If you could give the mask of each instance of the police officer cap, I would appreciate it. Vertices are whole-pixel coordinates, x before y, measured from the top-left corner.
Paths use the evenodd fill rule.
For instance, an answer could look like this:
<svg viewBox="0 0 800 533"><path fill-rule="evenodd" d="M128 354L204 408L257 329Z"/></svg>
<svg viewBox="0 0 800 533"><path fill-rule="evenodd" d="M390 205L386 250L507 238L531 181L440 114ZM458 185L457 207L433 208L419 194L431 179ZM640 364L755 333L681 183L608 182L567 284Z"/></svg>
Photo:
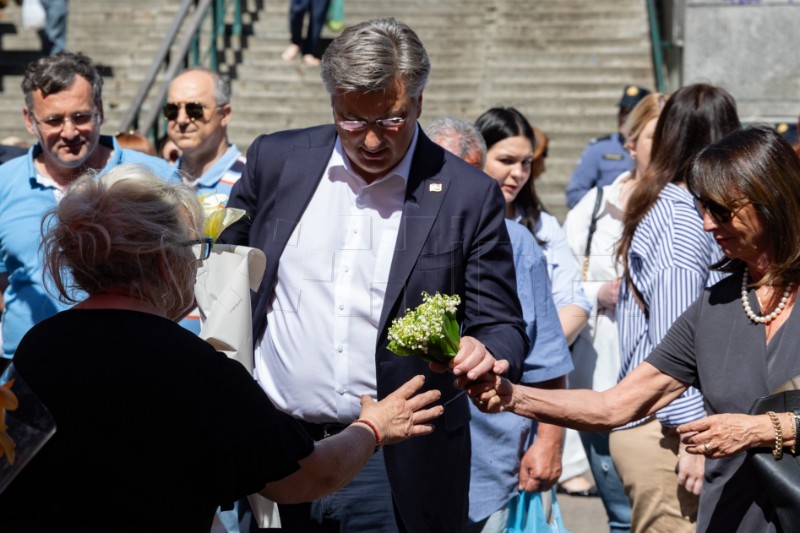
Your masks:
<svg viewBox="0 0 800 533"><path fill-rule="evenodd" d="M794 146L800 141L800 137L798 133L798 125L794 123L783 122L775 124L775 130L790 144Z"/></svg>
<svg viewBox="0 0 800 533"><path fill-rule="evenodd" d="M624 86L623 95L617 105L621 108L633 109L640 100L652 92L642 87L631 85Z"/></svg>

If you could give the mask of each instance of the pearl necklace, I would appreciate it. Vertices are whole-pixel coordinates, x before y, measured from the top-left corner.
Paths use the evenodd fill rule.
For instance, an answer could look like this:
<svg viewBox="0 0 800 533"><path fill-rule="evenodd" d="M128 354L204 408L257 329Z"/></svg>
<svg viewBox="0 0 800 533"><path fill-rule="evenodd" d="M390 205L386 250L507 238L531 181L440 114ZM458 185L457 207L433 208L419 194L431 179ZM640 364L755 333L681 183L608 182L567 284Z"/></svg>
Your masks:
<svg viewBox="0 0 800 533"><path fill-rule="evenodd" d="M783 293L779 303L775 309L770 313L763 316L757 316L750 306L747 289L748 275L746 269L743 274L741 289L741 299L744 310L749 319L754 322L760 324L767 324L776 318L785 308L793 286L792 282L789 283Z"/></svg>

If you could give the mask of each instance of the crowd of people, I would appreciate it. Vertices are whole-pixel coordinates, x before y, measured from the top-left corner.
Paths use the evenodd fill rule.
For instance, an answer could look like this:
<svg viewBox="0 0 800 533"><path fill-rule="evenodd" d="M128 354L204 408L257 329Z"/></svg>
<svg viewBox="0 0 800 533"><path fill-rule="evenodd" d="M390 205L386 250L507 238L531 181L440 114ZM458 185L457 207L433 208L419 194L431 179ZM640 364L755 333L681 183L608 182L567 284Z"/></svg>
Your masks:
<svg viewBox="0 0 800 533"><path fill-rule="evenodd" d="M588 463L612 531L789 531L752 463L755 454L793 458L800 431L799 411L751 414L753 403L800 373L792 348L800 339L792 325L800 265L800 159L782 135L768 126L741 127L733 97L721 87L694 83L667 95L628 85L619 101L618 132L588 144L565 193L571 210L562 226L547 210L536 191L551 139L514 107L494 107L475 117L446 117L421 127L423 96L432 65L415 31L392 18L349 26L316 58L315 45L294 36L284 60L302 53L308 66L318 66L331 102L334 123L259 136L243 155L227 136L233 112L229 79L204 67L190 67L170 81L163 110L167 136L156 143L133 131L103 136L102 79L89 56L64 50L31 62L22 81L24 123L36 143L0 154L0 265L3 355L52 413L58 430L0 497L0 531L208 530L214 524L230 532L254 530L261 521L247 496L255 493L278 503L281 527L291 532L505 532L519 492L540 493L542 507L550 509L559 483L576 477ZM252 301L252 373L199 338L202 326L193 291L199 266L212 252L213 241L204 235L201 197L221 194L228 206L248 213L221 235L220 242L262 250L269 260ZM460 348L449 365L396 355L388 349L391 323L434 292L459 296ZM301 25L305 8L317 13L329 2L294 2Z"/></svg>

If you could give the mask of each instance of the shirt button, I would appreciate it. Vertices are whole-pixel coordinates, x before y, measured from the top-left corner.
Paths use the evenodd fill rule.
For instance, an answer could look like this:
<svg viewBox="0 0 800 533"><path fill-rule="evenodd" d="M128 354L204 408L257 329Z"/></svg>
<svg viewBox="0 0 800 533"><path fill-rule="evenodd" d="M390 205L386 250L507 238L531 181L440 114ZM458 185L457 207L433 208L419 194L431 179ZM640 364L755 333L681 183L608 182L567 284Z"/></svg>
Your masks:
<svg viewBox="0 0 800 533"><path fill-rule="evenodd" d="M340 345L337 347L337 351L340 353L344 352L343 351L343 347L344 346Z"/></svg>
<svg viewBox="0 0 800 533"><path fill-rule="evenodd" d="M339 310L343 310L344 309L344 305L343 304L339 304L339 307L338 305Z"/></svg>
<svg viewBox="0 0 800 533"><path fill-rule="evenodd" d="M344 272L347 273L349 272L349 267L345 266L344 268Z"/></svg>
<svg viewBox="0 0 800 533"><path fill-rule="evenodd" d="M346 394L345 393L347 388L340 386L336 389L336 392L340 395Z"/></svg>

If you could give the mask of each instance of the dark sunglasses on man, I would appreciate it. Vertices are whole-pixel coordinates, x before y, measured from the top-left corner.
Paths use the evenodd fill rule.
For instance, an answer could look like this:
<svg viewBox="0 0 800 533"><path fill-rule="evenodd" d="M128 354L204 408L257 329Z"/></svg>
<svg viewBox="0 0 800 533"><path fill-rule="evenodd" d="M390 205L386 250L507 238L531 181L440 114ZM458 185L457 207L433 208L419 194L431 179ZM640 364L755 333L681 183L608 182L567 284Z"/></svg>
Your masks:
<svg viewBox="0 0 800 533"><path fill-rule="evenodd" d="M187 103L166 103L162 109L165 118L170 121L177 119L181 105L185 108L186 115L191 120L197 120L204 117L205 110L205 106L198 102L189 102Z"/></svg>

